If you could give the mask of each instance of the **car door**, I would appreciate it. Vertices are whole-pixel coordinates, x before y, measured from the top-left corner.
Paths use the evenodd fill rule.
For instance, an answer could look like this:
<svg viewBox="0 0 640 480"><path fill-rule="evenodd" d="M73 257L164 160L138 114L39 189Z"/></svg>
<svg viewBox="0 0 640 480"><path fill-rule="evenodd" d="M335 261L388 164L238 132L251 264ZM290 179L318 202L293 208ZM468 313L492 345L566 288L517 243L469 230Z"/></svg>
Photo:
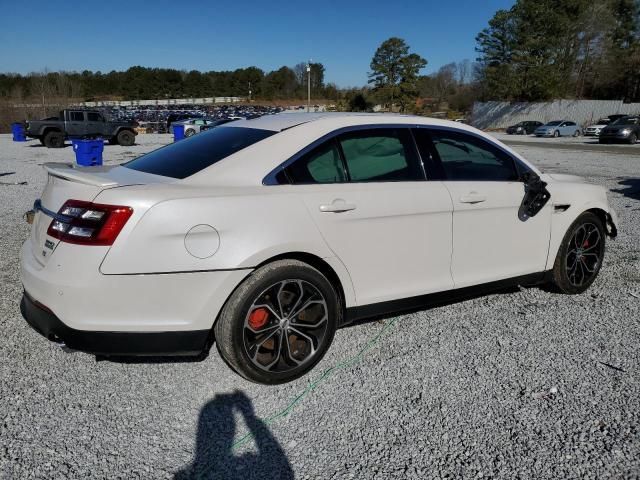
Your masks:
<svg viewBox="0 0 640 480"><path fill-rule="evenodd" d="M87 135L101 135L105 134L104 129L105 124L104 119L99 113L95 112L86 112L87 119L86 124L85 130Z"/></svg>
<svg viewBox="0 0 640 480"><path fill-rule="evenodd" d="M562 123L560 127L560 131L561 135L566 136L570 136L574 135L577 128L576 124L573 122L567 121Z"/></svg>
<svg viewBox="0 0 640 480"><path fill-rule="evenodd" d="M458 130L430 128L428 134L431 140L432 169L444 179L444 184L449 191L453 202L453 235L452 274L456 288L480 284L544 271L547 258L550 233L551 207L549 202L536 216L522 220L519 216L519 210L525 194L525 185L519 178L526 166L496 145L476 135Z"/></svg>
<svg viewBox="0 0 640 480"><path fill-rule="evenodd" d="M68 137L83 137L86 133L85 112L81 111L70 111L66 113L68 114L66 129L66 133Z"/></svg>
<svg viewBox="0 0 640 480"><path fill-rule="evenodd" d="M426 182L409 128L370 128L342 134L323 142L295 160L285 171L294 191L299 194L328 246L343 263L351 276L358 305L363 305L410 297L452 288L453 284L450 271L452 203L447 190L441 182Z"/></svg>

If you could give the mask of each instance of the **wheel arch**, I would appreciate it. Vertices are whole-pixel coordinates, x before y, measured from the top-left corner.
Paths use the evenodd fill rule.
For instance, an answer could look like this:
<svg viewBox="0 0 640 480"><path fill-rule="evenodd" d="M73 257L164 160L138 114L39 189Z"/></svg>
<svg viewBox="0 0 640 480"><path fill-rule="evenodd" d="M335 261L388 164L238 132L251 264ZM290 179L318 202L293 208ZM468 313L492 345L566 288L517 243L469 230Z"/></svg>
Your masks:
<svg viewBox="0 0 640 480"><path fill-rule="evenodd" d="M276 255L269 258L256 265L253 271L271 263L281 260L297 260L307 264L321 272L336 289L338 297L340 312L340 318L338 322L338 327L345 324L347 305L352 306L351 303L354 302L353 294L353 290L350 283L344 281L340 277L335 268L326 261L329 259L324 259L316 255L306 252L298 251L294 251ZM213 344L215 340L215 328L222 313L229 300L235 292L252 274L252 272L234 287L225 300L219 310L212 324L208 340L203 353L206 355ZM345 292L345 282L347 287ZM351 294L351 298L346 296Z"/></svg>
<svg viewBox="0 0 640 480"><path fill-rule="evenodd" d="M545 270L552 269L563 239L568 229L579 216L585 213L594 213L603 223L607 236L611 238L615 238L617 234L617 229L614 216L605 206L591 203L574 209L575 214L561 218L557 221L552 222L552 232L550 240L550 247ZM571 211L574 208L570 208L567 212Z"/></svg>
<svg viewBox="0 0 640 480"><path fill-rule="evenodd" d="M334 287L339 298L341 313L343 317L346 309L347 301L345 295L345 291L342 280L334 268L326 261L316 255L306 252L288 252L270 258L257 265L256 269L279 260L297 260L307 264L321 272L330 282Z"/></svg>
<svg viewBox="0 0 640 480"><path fill-rule="evenodd" d="M56 127L48 126L44 126L41 131L40 136L44 137L45 136L49 133L51 132L64 133L60 128Z"/></svg>

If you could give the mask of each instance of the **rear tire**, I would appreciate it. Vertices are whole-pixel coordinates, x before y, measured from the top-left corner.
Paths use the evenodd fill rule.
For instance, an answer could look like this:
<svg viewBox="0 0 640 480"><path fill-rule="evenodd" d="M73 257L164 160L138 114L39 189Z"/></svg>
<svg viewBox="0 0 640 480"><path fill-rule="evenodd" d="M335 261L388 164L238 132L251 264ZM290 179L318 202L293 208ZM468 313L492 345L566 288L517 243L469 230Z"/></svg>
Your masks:
<svg viewBox="0 0 640 480"><path fill-rule="evenodd" d="M220 354L232 369L250 381L265 384L279 384L293 380L307 373L321 360L332 342L339 320L340 310L338 297L334 288L324 275L309 265L296 260L279 260L261 267L243 281L228 299L214 327L216 344Z"/></svg>
<svg viewBox="0 0 640 480"><path fill-rule="evenodd" d="M43 144L48 148L60 148L64 147L65 140L62 132L56 131L49 131L44 137Z"/></svg>
<svg viewBox="0 0 640 480"><path fill-rule="evenodd" d="M195 134L195 130L193 129L189 129L184 132L185 137L190 137L194 135Z"/></svg>
<svg viewBox="0 0 640 480"><path fill-rule="evenodd" d="M135 140L135 136L133 132L129 130L121 130L117 135L117 143L122 146L131 146L134 144Z"/></svg>
<svg viewBox="0 0 640 480"><path fill-rule="evenodd" d="M606 236L604 225L598 216L590 212L584 212L571 225L564 236L555 261L552 273L552 282L556 289L565 294L578 294L586 291L595 280L601 267L604 257Z"/></svg>
<svg viewBox="0 0 640 480"><path fill-rule="evenodd" d="M576 130L573 135L575 137L579 137L580 135L580 131L578 130Z"/></svg>

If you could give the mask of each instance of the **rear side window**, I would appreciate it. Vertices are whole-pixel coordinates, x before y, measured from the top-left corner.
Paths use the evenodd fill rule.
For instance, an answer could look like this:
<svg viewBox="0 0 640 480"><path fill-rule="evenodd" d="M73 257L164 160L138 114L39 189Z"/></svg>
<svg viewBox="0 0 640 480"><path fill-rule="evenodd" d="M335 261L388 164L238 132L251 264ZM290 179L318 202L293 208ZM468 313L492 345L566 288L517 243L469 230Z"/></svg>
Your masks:
<svg viewBox="0 0 640 480"><path fill-rule="evenodd" d="M410 133L408 129L371 129L340 135L338 139L344 156L346 167L352 182L375 182L424 180L417 158Z"/></svg>
<svg viewBox="0 0 640 480"><path fill-rule="evenodd" d="M185 139L149 153L124 164L125 167L152 174L181 179L188 177L243 149L277 133L267 130L237 127L222 127L205 131L201 134Z"/></svg>
<svg viewBox="0 0 640 480"><path fill-rule="evenodd" d="M287 174L293 184L338 183L346 181L345 175L339 151L334 141L331 140L322 144L300 158L287 168Z"/></svg>
<svg viewBox="0 0 640 480"><path fill-rule="evenodd" d="M430 130L429 132L436 152L439 158L445 179L461 181L517 181L518 175L514 161L508 154L477 137L460 132L456 132L440 130Z"/></svg>

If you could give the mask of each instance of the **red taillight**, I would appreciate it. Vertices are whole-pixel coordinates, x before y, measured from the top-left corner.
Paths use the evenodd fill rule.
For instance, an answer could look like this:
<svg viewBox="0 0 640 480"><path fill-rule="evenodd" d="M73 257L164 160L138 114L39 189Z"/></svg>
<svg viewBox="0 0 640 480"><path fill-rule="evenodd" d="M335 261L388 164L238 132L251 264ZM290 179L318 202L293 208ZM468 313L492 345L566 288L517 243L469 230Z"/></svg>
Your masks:
<svg viewBox="0 0 640 480"><path fill-rule="evenodd" d="M99 204L77 200L67 200L58 212L59 218L53 219L47 231L47 234L64 242L86 245L109 246L113 244L118 235L134 211L131 207Z"/></svg>

